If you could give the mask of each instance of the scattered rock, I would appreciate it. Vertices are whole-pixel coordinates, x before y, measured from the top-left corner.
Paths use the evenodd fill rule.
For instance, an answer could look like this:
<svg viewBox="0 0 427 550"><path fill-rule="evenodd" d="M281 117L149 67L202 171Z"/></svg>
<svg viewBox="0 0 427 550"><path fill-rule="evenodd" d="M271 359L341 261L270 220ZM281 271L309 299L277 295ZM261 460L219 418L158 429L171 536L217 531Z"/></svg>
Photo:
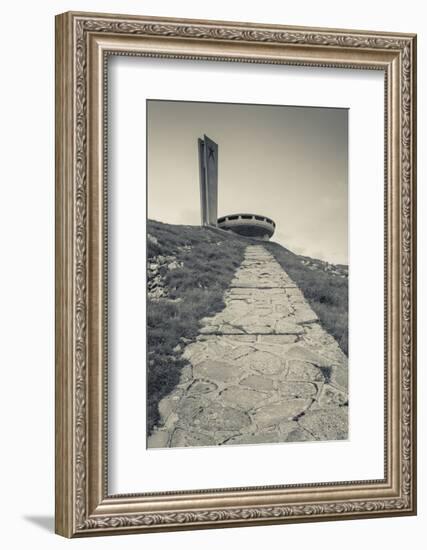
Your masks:
<svg viewBox="0 0 427 550"><path fill-rule="evenodd" d="M178 261L175 256L170 256L158 255L150 259L147 266L147 293L149 299L166 299L168 296L168 290L165 285L165 272L168 270L172 270L177 269L183 266L183 263ZM152 236L152 242L158 244L156 238Z"/></svg>
<svg viewBox="0 0 427 550"><path fill-rule="evenodd" d="M147 233L147 237L148 241L149 241L154 244L158 244L158 239L154 236L149 233Z"/></svg>
<svg viewBox="0 0 427 550"><path fill-rule="evenodd" d="M348 279L349 269L347 265L339 264L334 265L324 261L307 257L302 258L302 264L306 266L310 269L314 271L314 270L323 271L339 278Z"/></svg>

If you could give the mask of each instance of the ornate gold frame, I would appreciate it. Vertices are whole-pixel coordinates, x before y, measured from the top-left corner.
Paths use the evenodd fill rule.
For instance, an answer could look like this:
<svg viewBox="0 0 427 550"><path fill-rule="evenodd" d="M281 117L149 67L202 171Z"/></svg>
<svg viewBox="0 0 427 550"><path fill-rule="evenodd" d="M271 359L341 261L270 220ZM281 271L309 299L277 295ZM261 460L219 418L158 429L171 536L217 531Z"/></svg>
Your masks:
<svg viewBox="0 0 427 550"><path fill-rule="evenodd" d="M289 27L225 22L185 20L84 13L66 13L56 17L56 387L56 532L67 537L108 534L404 515L416 514L416 396L415 269L416 235L415 200L416 36L408 34ZM104 181L105 177L106 57L111 54L263 63L374 69L385 72L386 254L386 366L385 478L381 480L289 486L117 496L108 495L106 483L106 356L105 333L106 325Z"/></svg>

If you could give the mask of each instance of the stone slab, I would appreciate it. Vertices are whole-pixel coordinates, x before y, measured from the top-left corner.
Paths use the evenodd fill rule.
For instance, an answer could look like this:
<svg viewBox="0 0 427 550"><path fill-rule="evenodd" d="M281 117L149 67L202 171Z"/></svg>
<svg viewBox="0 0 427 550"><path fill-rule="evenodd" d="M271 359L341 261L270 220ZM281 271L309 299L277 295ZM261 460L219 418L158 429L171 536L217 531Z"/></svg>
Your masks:
<svg viewBox="0 0 427 550"><path fill-rule="evenodd" d="M260 429L274 426L278 426L282 422L291 420L298 416L309 407L311 403L311 399L294 399L284 400L284 399L277 403L268 405L267 405L258 409L252 416L254 422Z"/></svg>
<svg viewBox="0 0 427 550"><path fill-rule="evenodd" d="M316 440L343 440L348 438L348 407L338 407L333 409L324 409L309 411L299 419L299 425L315 437Z"/></svg>

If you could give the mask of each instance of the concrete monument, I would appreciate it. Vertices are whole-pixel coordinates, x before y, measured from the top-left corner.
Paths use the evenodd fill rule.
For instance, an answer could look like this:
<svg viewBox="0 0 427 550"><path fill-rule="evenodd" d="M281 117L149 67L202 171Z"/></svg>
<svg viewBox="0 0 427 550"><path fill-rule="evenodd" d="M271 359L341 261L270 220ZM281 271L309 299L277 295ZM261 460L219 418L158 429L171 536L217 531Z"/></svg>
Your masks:
<svg viewBox="0 0 427 550"><path fill-rule="evenodd" d="M274 221L268 217L249 213L240 213L225 216L218 219L218 226L219 228L239 234L239 235L267 241L271 238L274 233L276 225Z"/></svg>
<svg viewBox="0 0 427 550"><path fill-rule="evenodd" d="M225 216L218 219L218 145L211 139L208 136L204 135L203 139L199 138L198 141L200 184L201 216L201 222L202 226L212 226L239 234L239 235L262 240L268 240L272 237L276 226L274 221L267 217L255 214L244 213Z"/></svg>
<svg viewBox="0 0 427 550"><path fill-rule="evenodd" d="M213 226L217 226L218 195L218 145L204 134L204 139L199 138L198 142L199 158L200 182L201 216L201 222L203 226L209 225Z"/></svg>

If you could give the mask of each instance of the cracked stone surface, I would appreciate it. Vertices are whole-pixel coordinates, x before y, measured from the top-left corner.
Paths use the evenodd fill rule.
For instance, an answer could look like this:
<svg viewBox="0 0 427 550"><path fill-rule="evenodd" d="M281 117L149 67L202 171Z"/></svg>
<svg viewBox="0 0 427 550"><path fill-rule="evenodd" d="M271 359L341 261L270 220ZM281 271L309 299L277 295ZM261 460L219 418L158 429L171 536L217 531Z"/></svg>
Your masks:
<svg viewBox="0 0 427 550"><path fill-rule="evenodd" d="M148 439L148 448L206 446L314 441L348 439L348 360L332 336L323 329L318 318L296 285L270 253L261 245L248 245L244 258L225 294L225 308L214 316L202 319L199 334L196 341L186 346L182 355L188 362L175 389L159 403L160 422Z"/></svg>

